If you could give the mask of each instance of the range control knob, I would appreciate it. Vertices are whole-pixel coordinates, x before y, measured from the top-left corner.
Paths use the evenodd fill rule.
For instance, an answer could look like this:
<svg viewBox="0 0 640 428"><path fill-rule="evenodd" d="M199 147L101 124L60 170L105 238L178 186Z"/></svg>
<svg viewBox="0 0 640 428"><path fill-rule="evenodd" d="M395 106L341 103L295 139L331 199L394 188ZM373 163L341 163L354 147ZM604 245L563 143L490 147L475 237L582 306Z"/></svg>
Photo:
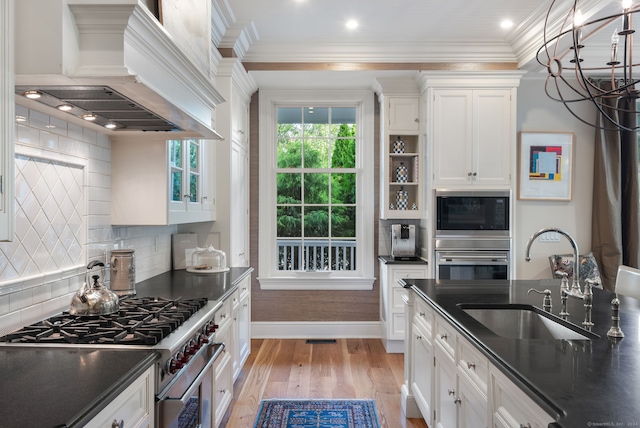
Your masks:
<svg viewBox="0 0 640 428"><path fill-rule="evenodd" d="M201 346L209 343L209 341L208 337L204 334L199 334L198 338L198 342L200 345Z"/></svg>
<svg viewBox="0 0 640 428"><path fill-rule="evenodd" d="M206 329L206 333L209 334L213 333L218 329L218 325L216 324L212 321L210 321L207 325Z"/></svg>
<svg viewBox="0 0 640 428"><path fill-rule="evenodd" d="M196 341L192 340L190 340L185 347L184 353L187 358L193 355L197 352L198 348Z"/></svg>
<svg viewBox="0 0 640 428"><path fill-rule="evenodd" d="M175 357L173 357L169 360L168 367L168 371L170 374L174 374L178 371L183 367L184 367L185 361L183 361L184 356L182 353L178 353Z"/></svg>

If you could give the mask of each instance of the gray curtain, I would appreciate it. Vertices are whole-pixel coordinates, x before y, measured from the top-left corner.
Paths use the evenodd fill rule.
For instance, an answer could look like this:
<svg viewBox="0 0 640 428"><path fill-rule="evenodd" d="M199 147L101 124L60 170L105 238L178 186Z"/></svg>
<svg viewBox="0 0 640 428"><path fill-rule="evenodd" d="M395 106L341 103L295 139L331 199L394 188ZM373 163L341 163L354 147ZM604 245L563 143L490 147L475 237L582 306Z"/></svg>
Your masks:
<svg viewBox="0 0 640 428"><path fill-rule="evenodd" d="M604 289L614 290L618 265L623 264L639 268L640 240L639 223L638 162L638 145L636 132L608 130L596 128L593 185L592 250L598 263ZM620 113L613 108L616 99L603 99L601 104L606 113L615 120L619 120L631 127L636 126L635 100L621 100L619 107L628 112ZM597 124L606 128L611 122L599 112ZM596 82L603 90L611 90L611 81Z"/></svg>

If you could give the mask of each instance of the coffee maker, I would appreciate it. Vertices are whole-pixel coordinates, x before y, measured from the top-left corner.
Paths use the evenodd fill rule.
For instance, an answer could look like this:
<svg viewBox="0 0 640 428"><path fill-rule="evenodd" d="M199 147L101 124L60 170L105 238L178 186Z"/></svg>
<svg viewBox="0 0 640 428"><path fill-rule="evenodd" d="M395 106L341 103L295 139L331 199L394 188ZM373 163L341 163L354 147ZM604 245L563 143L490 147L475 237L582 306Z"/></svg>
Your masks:
<svg viewBox="0 0 640 428"><path fill-rule="evenodd" d="M391 255L394 260L403 260L407 261L412 260L418 260L418 256L416 254L416 246L415 225L405 224L393 224L391 227Z"/></svg>

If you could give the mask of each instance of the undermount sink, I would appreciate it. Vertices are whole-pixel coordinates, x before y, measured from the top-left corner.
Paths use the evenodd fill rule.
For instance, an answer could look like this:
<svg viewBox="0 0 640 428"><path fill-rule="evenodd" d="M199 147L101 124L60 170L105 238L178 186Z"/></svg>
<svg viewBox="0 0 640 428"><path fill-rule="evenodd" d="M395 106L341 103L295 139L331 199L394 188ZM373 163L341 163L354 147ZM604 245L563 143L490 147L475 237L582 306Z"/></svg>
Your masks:
<svg viewBox="0 0 640 428"><path fill-rule="evenodd" d="M481 305L477 304L459 304L458 306L466 313L497 335L503 337L517 339L555 339L578 340L590 340L600 336L559 318L534 306L513 304L494 305L488 304Z"/></svg>

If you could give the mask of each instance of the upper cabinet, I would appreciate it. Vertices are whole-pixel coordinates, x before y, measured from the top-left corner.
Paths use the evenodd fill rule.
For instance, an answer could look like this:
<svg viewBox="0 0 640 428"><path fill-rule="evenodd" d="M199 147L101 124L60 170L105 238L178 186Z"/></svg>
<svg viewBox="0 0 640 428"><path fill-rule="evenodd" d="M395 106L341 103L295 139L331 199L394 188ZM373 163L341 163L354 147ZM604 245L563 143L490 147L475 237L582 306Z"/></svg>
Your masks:
<svg viewBox="0 0 640 428"><path fill-rule="evenodd" d="M0 241L13 241L14 209L13 201L14 197L14 135L15 131L14 102L13 39L13 0L2 2L0 6L0 56L3 66L0 70Z"/></svg>
<svg viewBox="0 0 640 428"><path fill-rule="evenodd" d="M420 118L419 97L417 96L390 96L389 99L389 109L388 107L389 117L388 130L392 133L406 133L418 135L420 129Z"/></svg>
<svg viewBox="0 0 640 428"><path fill-rule="evenodd" d="M164 225L190 223L215 220L215 203L213 173L214 152L208 145L213 143L207 140L190 139L178 140L166 140L161 137L155 137L149 140L143 140L133 144L127 140L113 139L112 146L111 219L112 225Z"/></svg>
<svg viewBox="0 0 640 428"><path fill-rule="evenodd" d="M508 76L472 76L466 79L458 76L436 77L429 77L427 81L428 119L428 138L432 154L433 188L475 187L492 188L508 188L512 183L515 150L516 90L519 80L510 73Z"/></svg>
<svg viewBox="0 0 640 428"><path fill-rule="evenodd" d="M381 124L380 201L380 219L418 219L422 217L425 209L423 166L424 162L421 114L421 100L416 82L412 80L388 78L379 80L378 94L381 108Z"/></svg>

